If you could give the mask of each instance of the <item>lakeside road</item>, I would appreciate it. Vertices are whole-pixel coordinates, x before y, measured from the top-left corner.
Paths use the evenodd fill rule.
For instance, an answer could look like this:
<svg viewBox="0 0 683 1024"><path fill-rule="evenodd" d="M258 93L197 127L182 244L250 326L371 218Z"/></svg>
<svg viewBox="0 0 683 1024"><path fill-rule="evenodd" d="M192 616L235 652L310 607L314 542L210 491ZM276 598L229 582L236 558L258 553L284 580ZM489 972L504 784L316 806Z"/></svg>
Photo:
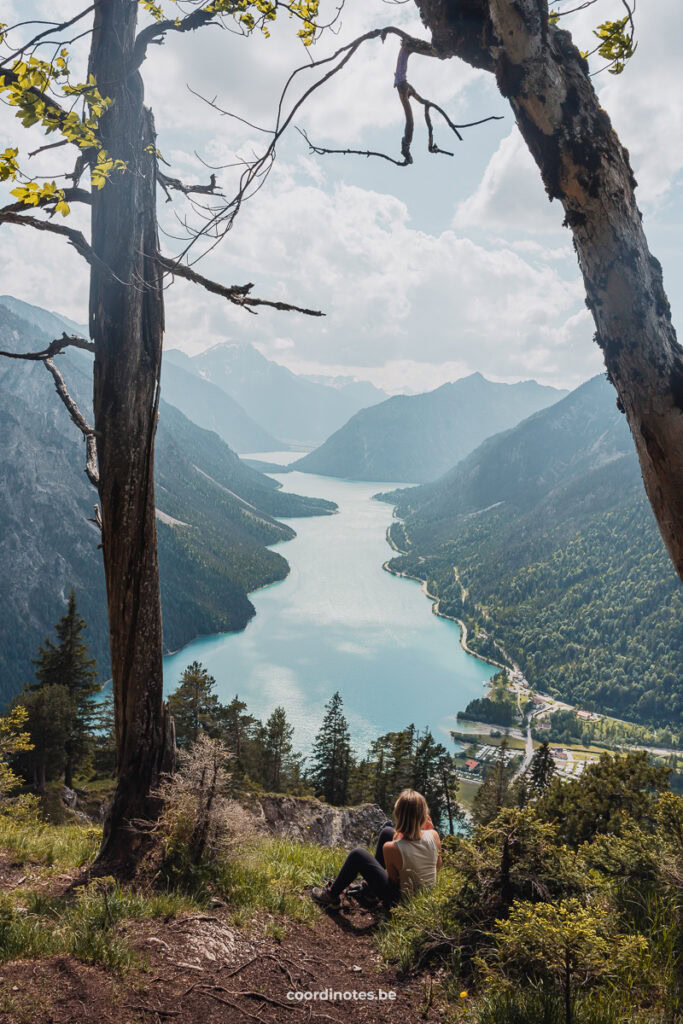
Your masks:
<svg viewBox="0 0 683 1024"><path fill-rule="evenodd" d="M468 629L463 620L440 611L440 601L435 595L431 594L427 588L427 582L411 574L393 569L388 560L383 563L382 568L391 575L412 580L420 584L420 588L424 595L432 601L432 613L444 619L455 622L459 625L461 631L460 638L460 645L467 654L485 663L507 671L507 666L481 654L470 647L467 642L468 638ZM395 550L399 550L393 545Z"/></svg>
<svg viewBox="0 0 683 1024"><path fill-rule="evenodd" d="M510 667L480 654L468 645L468 628L465 622L457 617L448 615L440 610L440 600L428 590L427 581L408 573L391 568L388 560L383 563L382 568L392 575L413 580L418 583L423 594L432 601L432 611L435 615L457 623L460 628L460 645L467 654L499 669L510 672ZM576 707L562 700L543 695L546 702L545 706L531 712L528 719L525 731L501 727L510 734L525 741L524 757L514 776L518 778L530 764L534 754L534 742L531 732L533 718L556 711L578 711ZM614 746L613 752L633 750L644 750L659 756L678 755L682 752L668 748L661 748L624 742ZM471 734L473 738L485 739L490 733L491 723L470 723L480 728L473 730ZM519 714L523 714L521 704L522 695L528 696L529 691L518 683L510 681L510 685L516 695ZM393 549L399 554L404 554L390 538L390 531L387 531L387 539ZM516 663L507 653L503 651L515 671L521 671ZM466 592L459 578L457 568L453 567L454 574L464 593ZM571 761L572 760L570 746L565 745ZM610 717L597 714L601 718Z"/></svg>

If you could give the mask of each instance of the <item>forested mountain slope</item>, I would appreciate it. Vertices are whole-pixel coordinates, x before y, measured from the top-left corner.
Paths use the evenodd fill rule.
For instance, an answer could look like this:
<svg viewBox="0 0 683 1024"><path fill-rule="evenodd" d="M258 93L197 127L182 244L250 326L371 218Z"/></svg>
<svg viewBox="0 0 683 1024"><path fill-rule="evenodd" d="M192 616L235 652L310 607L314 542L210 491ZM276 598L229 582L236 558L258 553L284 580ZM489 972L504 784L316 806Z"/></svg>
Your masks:
<svg viewBox="0 0 683 1024"><path fill-rule="evenodd" d="M683 604L681 588L663 545L644 491L628 428L615 407L613 390L603 377L595 377L556 405L488 441L436 483L383 496L396 503L403 520L391 525L392 540L406 554L391 561L391 567L428 580L443 613L464 619L472 631L469 643L490 654L497 639L534 685L585 707L640 721L679 725L683 708Z"/></svg>
<svg viewBox="0 0 683 1024"><path fill-rule="evenodd" d="M162 395L165 400L175 406L197 425L215 432L236 452L279 451L282 443L252 419L240 404L220 389L202 377L182 369L165 352L162 367ZM35 328L44 331L52 337L59 337L64 330L87 337L88 329L62 315L5 295L0 297L0 304ZM83 353L72 353L76 361Z"/></svg>
<svg viewBox="0 0 683 1024"><path fill-rule="evenodd" d="M54 391L52 379L40 363L0 359L0 554L3 614L0 626L0 704L13 695L33 676L30 658L63 611L65 598L74 586L81 612L89 625L89 641L103 678L108 674L108 635L103 575L96 528L89 521L97 495L85 477L83 442ZM200 429L170 405L162 402L157 440L156 472L160 562L166 648L175 649L201 633L243 628L254 613L246 592L287 575L287 560L264 545L294 537L294 530L272 518L333 512L333 504L286 493L255 470L247 468L218 436ZM47 333L0 305L0 349L16 351L43 348L55 335L55 325L46 319ZM58 365L83 413L90 417L90 363L88 355L74 350L58 358Z"/></svg>
<svg viewBox="0 0 683 1024"><path fill-rule="evenodd" d="M363 480L401 480L416 482L432 480L448 470L458 459L467 455L489 436L516 424L532 413L558 401L566 393L529 381L513 384L493 383L476 373L453 383L446 384L431 392L410 396L400 395L358 413L320 447L295 463L294 468L313 473Z"/></svg>
<svg viewBox="0 0 683 1024"><path fill-rule="evenodd" d="M242 405L253 419L276 437L287 443L302 444L319 444L360 409L385 398L385 394L366 382L338 381L336 386L295 374L285 367L268 359L249 344L221 343L191 358L177 350L170 349L165 355L167 371L171 363L183 370L217 387Z"/></svg>

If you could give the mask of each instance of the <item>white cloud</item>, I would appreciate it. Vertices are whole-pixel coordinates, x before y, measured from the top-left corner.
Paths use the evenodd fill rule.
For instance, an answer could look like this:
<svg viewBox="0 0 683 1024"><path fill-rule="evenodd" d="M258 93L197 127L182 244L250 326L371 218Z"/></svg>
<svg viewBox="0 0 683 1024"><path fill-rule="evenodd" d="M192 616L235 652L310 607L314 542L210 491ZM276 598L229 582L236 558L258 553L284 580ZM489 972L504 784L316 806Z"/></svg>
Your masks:
<svg viewBox="0 0 683 1024"><path fill-rule="evenodd" d="M561 229L562 207L548 202L535 166L515 129L500 142L478 182L462 187L466 174L415 167L405 174L387 166L364 179L358 168L372 165L311 158L295 135L281 145L274 171L259 196L244 208L234 229L203 265L203 272L227 283L255 282L255 294L324 309L324 321L264 310L256 318L181 281L168 290L167 344L195 352L225 338L249 340L293 369L358 375L392 391L432 387L475 370L503 380L534 376L549 383L570 385L596 372L600 363L567 230ZM146 97L155 109L161 148L176 172L189 180L206 179L208 172L193 150L213 163L229 163L237 153L263 146L263 137L254 129L220 116L186 90L186 83L258 125L270 126L280 89L291 69L306 59L289 18L279 20L272 39L242 39L218 30L171 37L163 48L153 47L145 67ZM677 0L654 0L639 26L640 48L624 76L596 78L602 99L631 154L641 183L640 200L654 204L647 221L675 197L672 187L683 164L683 106L677 84L680 68ZM298 118L323 145L398 146L402 110L392 86L396 41L369 43L344 73L308 102ZM86 318L87 266L61 241L3 226L3 290L57 308L78 320ZM459 62L412 59L411 76L418 91L438 98L455 116L491 113L492 79ZM321 57L365 29L390 21L424 35L412 3L393 7L361 0L348 0L341 35L327 38L314 54ZM485 132L469 137L464 159L470 169L487 158ZM14 13L49 16L49 0L14 1ZM162 205L163 227L178 232L172 209L182 213L184 204ZM0 108L2 138L16 137L16 123ZM579 24L584 35L591 30L594 12L588 10ZM37 173L47 173L53 154L43 155ZM81 8L78 0L68 0L68 14ZM220 175L229 192L230 173Z"/></svg>
<svg viewBox="0 0 683 1024"><path fill-rule="evenodd" d="M628 148L639 186L638 201L646 210L656 209L671 192L683 169L683 107L680 96L680 0L656 0L649 10L637 19L637 51L623 74L616 76L601 71L593 80L604 108L609 114L622 143ZM470 196L457 205L454 220L455 227L466 230L478 229L499 236L505 232L536 236L561 236L562 208L558 202L549 203L539 172L516 126L492 156L481 180ZM592 7L562 24L572 31L579 47L593 48L592 29L600 19L599 11ZM604 60L595 54L591 66L597 71L604 66Z"/></svg>
<svg viewBox="0 0 683 1024"><path fill-rule="evenodd" d="M481 181L471 195L458 205L453 222L455 227L463 230L474 229L491 232L498 236L506 232L539 235L553 235L557 240L563 237L561 228L564 212L559 202L550 203L544 189L539 172L518 129L514 127L510 134L502 140L489 162ZM565 232L567 248L569 242Z"/></svg>
<svg viewBox="0 0 683 1024"><path fill-rule="evenodd" d="M553 266L503 246L487 248L450 230L434 235L412 228L407 206L396 197L338 183L331 194L311 185L295 185L286 175L244 210L224 249L211 257L211 274L227 281L245 279L256 282L255 293L325 310L326 320L311 320L295 315L274 319L267 311L253 319L208 297L197 310L196 296L174 288L169 294L169 343L197 350L229 336L254 341L265 354L308 372L321 372L326 364L340 374L344 367L393 390L435 385L476 369L495 377L530 376L526 350L543 351L542 374L550 383L577 382L587 376L593 360L590 328L580 316L584 337L566 326L582 309L584 295L577 279L565 280ZM292 342L284 355L283 337Z"/></svg>

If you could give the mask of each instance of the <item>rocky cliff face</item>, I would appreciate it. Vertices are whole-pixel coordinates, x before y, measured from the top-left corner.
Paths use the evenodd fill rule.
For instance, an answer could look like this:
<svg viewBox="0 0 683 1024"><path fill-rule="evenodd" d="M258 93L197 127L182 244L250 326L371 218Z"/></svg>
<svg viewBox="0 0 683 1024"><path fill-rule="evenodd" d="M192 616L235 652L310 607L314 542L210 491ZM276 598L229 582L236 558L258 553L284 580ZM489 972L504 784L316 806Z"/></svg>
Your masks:
<svg viewBox="0 0 683 1024"><path fill-rule="evenodd" d="M325 846L351 848L358 845L373 845L377 835L387 820L386 814L376 803L340 808L327 805L314 798L303 798L281 795L265 794L251 797L246 803L245 809L253 817L257 832L290 839L313 842ZM61 812L58 819L86 823L101 824L106 816L107 802L100 797L89 797L86 791L70 789L65 786L61 792Z"/></svg>
<svg viewBox="0 0 683 1024"><path fill-rule="evenodd" d="M376 804L365 804L353 807L339 808L324 804L314 798L302 798L274 795L264 795L256 798L249 808L264 830L278 836L309 841L332 847L338 846L351 847L364 844L371 844L387 820L387 814Z"/></svg>

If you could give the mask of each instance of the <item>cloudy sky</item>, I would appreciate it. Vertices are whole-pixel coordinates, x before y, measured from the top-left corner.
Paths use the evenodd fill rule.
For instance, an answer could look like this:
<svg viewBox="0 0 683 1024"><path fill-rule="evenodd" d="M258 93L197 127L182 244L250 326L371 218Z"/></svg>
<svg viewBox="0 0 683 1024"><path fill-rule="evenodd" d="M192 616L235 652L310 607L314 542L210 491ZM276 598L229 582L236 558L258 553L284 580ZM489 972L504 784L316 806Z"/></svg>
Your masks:
<svg viewBox="0 0 683 1024"><path fill-rule="evenodd" d="M298 372L352 374L392 391L424 390L477 370L496 380L534 379L571 388L602 368L568 231L561 227L562 207L549 201L493 78L457 62L412 57L410 77L417 90L443 105L455 120L466 122L495 113L503 119L468 130L460 143L440 127L437 141L456 156L430 156L420 127L414 145L414 165L401 169L379 159L311 155L303 138L293 130L280 142L276 164L261 192L244 207L232 231L201 264L202 272L227 284L255 282L254 294L323 309L325 320L268 311L254 317L190 285L175 283L167 293L167 345L193 353L224 340L252 342L266 355ZM235 119L221 115L190 93L189 88L260 127L271 127L280 90L292 69L308 61L292 20L282 17L269 38L245 38L213 27L153 48L144 69L146 95L155 112L159 147L176 177L205 182L207 163L222 166L263 149L265 135ZM661 261L676 323L683 310L681 271L683 212L683 100L681 96L680 0L649 0L638 21L638 50L623 76L596 75L595 84L634 165L650 248ZM381 150L398 155L402 130L401 109L392 87L397 41L366 43L341 75L319 90L295 119L313 141L327 147ZM87 317L87 266L59 240L3 225L0 249L1 291L56 310L82 323ZM336 35L327 34L311 52L317 60L367 29L392 23L424 36L412 3L395 4L382 0L347 0ZM54 16L53 0L0 0L0 21ZM590 47L590 31L597 20L617 16L617 0L601 0L602 6L576 15L569 25L582 48ZM176 253L182 203L161 204L164 251ZM0 109L0 149L18 142L23 153L35 147L33 138ZM31 160L37 174L64 170L52 153ZM235 185L235 169L216 172L227 195ZM60 11L76 13L84 3L62 0ZM87 229L87 219L78 211L72 220ZM321 0L324 11L334 10L334 0Z"/></svg>

